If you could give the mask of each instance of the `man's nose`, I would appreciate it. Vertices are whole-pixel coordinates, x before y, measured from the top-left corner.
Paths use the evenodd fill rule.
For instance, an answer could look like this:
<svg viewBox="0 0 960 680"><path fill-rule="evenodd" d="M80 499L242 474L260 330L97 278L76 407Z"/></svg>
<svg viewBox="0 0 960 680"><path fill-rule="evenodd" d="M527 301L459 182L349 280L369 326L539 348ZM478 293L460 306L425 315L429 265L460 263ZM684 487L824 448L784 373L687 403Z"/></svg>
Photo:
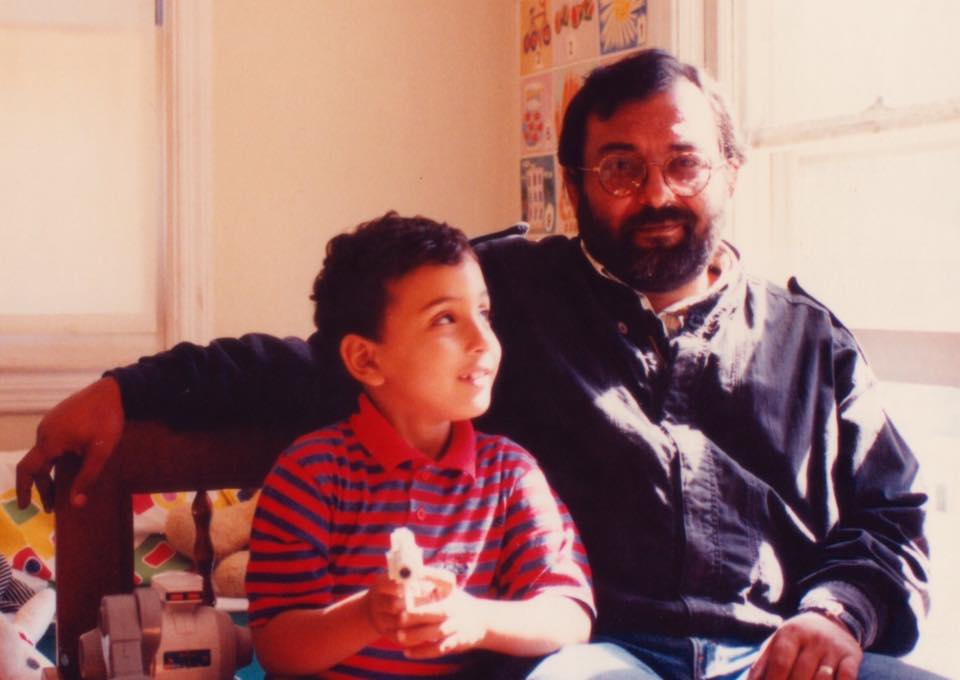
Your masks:
<svg viewBox="0 0 960 680"><path fill-rule="evenodd" d="M647 165L647 173L643 183L640 187L637 193L637 198L643 203L655 208L662 207L672 203L675 199L675 195L666 182L663 172L660 165Z"/></svg>

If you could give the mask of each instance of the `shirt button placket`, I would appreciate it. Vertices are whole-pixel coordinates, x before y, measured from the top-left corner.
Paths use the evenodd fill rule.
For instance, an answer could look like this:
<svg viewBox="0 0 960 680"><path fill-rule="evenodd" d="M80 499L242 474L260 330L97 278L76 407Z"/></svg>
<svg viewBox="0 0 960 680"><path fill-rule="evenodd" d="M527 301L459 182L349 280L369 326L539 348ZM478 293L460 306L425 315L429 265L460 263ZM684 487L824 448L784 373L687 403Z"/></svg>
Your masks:
<svg viewBox="0 0 960 680"><path fill-rule="evenodd" d="M429 473L426 467L422 467L414 472L414 483L411 488L410 509L411 518L421 523L425 520L427 515L426 510L422 506L418 497L418 493L417 482L423 483L429 475Z"/></svg>

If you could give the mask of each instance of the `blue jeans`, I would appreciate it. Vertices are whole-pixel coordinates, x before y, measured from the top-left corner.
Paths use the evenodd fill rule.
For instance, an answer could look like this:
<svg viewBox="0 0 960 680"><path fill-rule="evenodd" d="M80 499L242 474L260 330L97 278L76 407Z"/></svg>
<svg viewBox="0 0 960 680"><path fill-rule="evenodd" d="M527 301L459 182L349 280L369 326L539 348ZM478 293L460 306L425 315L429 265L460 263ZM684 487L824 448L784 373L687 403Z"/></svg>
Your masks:
<svg viewBox="0 0 960 680"><path fill-rule="evenodd" d="M593 643L567 647L545 658L527 676L527 680L744 680L760 652L760 645L701 638L682 638L656 635L634 634L614 638L601 636ZM941 676L909 666L893 657L865 652L858 680L946 680Z"/></svg>

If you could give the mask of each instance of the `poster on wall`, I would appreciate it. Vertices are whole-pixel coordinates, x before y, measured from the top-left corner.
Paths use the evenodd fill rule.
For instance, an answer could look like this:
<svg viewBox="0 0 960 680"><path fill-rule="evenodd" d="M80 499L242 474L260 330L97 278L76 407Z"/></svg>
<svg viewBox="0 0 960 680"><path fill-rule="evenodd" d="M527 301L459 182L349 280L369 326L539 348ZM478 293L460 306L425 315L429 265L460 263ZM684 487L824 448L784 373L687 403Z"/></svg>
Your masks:
<svg viewBox="0 0 960 680"><path fill-rule="evenodd" d="M555 205L556 193L556 175L553 155L548 155L521 159L521 197L522 219L530 225L530 234L535 236L556 233Z"/></svg>
<svg viewBox="0 0 960 680"><path fill-rule="evenodd" d="M552 23L551 0L521 0L520 8L521 14L520 20L521 28L521 74L525 75L553 67L554 40Z"/></svg>
<svg viewBox="0 0 960 680"><path fill-rule="evenodd" d="M558 174L556 204L556 222L557 220L556 232L575 236L578 232L578 223L576 214L572 204L568 197L565 185L566 181L561 170L558 165Z"/></svg>
<svg viewBox="0 0 960 680"><path fill-rule="evenodd" d="M647 0L599 0L599 15L600 49L603 54L607 54L636 48L644 45L647 39Z"/></svg>
<svg viewBox="0 0 960 680"><path fill-rule="evenodd" d="M580 88L589 72L597 66L597 62L589 62L555 71L553 87L554 97L554 114L555 130L559 131L562 127L563 116L570 101ZM557 233L577 234L577 222L575 213L563 185L562 169L557 165L556 207Z"/></svg>
<svg viewBox="0 0 960 680"><path fill-rule="evenodd" d="M596 0L554 0L554 64L561 65L597 57L599 53L599 18L596 9Z"/></svg>
<svg viewBox="0 0 960 680"><path fill-rule="evenodd" d="M535 237L553 233L576 234L578 230L576 216L563 185L563 175L556 156L563 116L569 103L593 68L624 58L626 52L646 46L648 38L647 0L516 0L520 10L521 42L521 121L521 195L523 219L531 225L530 235Z"/></svg>
<svg viewBox="0 0 960 680"><path fill-rule="evenodd" d="M521 123L522 151L524 155L532 153L542 153L553 149L556 143L553 86L553 78L550 73L524 79L521 83Z"/></svg>

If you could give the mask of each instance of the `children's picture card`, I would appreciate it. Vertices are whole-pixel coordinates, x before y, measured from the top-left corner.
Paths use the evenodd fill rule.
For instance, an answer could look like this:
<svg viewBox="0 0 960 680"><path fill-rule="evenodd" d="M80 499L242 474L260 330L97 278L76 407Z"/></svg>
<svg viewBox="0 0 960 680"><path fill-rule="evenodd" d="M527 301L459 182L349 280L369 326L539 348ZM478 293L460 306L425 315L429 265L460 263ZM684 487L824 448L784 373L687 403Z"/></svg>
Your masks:
<svg viewBox="0 0 960 680"><path fill-rule="evenodd" d="M554 159L552 155L548 155L521 159L521 189L522 219L530 225L531 234L542 235L556 233L555 207L556 187L556 177Z"/></svg>
<svg viewBox="0 0 960 680"><path fill-rule="evenodd" d="M554 113L553 77L549 72L521 80L521 134L523 154L540 153L553 149L556 144L556 118Z"/></svg>
<svg viewBox="0 0 960 680"><path fill-rule="evenodd" d="M554 40L551 16L551 0L521 0L520 4L521 46L521 74L525 75L553 67Z"/></svg>
<svg viewBox="0 0 960 680"><path fill-rule="evenodd" d="M639 47L646 42L647 34L647 0L599 0L599 14L600 48L603 55Z"/></svg>
<svg viewBox="0 0 960 680"><path fill-rule="evenodd" d="M595 0L554 0L554 64L561 65L597 57L599 53L599 17Z"/></svg>

